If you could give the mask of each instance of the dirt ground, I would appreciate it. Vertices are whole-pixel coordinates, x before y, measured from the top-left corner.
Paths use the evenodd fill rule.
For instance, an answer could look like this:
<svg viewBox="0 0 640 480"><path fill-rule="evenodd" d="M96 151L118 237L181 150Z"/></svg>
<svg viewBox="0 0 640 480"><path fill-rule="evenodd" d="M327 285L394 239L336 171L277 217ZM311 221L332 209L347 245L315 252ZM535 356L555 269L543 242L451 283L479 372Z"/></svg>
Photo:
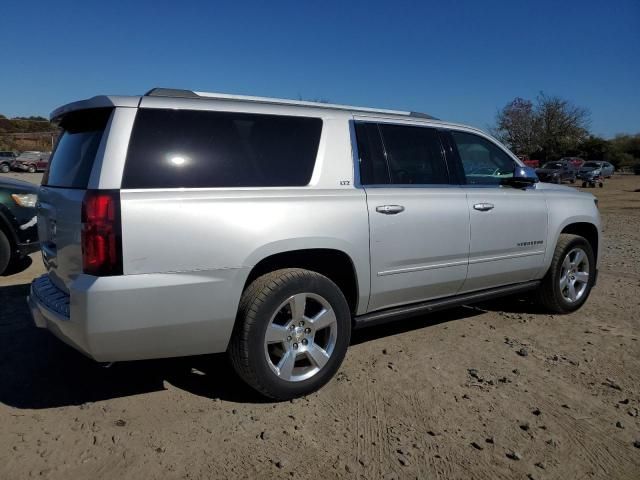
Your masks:
<svg viewBox="0 0 640 480"><path fill-rule="evenodd" d="M223 355L117 364L105 370L32 325L24 300L30 280L43 270L38 255L24 272L0 279L0 479L39 477L57 479L103 478L140 479L269 478L329 479L334 478L484 478L497 479L598 478L605 479L640 478L640 191L640 176L615 176L601 189L590 189L599 197L606 235L598 285L584 308L569 316L542 314L535 305L514 299L458 309L358 332L337 377L318 393L293 402L271 403L259 398L237 380Z"/></svg>

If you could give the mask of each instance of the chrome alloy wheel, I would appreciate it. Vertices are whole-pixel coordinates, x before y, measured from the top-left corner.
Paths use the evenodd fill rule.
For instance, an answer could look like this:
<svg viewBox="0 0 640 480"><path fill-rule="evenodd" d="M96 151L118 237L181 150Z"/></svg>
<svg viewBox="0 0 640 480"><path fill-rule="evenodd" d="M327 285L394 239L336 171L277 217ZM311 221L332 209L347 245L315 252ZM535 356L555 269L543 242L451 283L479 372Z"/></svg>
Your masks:
<svg viewBox="0 0 640 480"><path fill-rule="evenodd" d="M589 260L584 250L580 248L573 248L566 256L562 264L559 282L560 290L562 295L565 300L571 303L579 301L586 292L589 280Z"/></svg>
<svg viewBox="0 0 640 480"><path fill-rule="evenodd" d="M269 367L278 377L284 380L294 382L305 380L312 377L320 371L330 358L336 345L337 333L337 319L334 311L328 301L319 295L311 293L300 293L290 297L280 305L271 319L267 328L264 341L264 350Z"/></svg>

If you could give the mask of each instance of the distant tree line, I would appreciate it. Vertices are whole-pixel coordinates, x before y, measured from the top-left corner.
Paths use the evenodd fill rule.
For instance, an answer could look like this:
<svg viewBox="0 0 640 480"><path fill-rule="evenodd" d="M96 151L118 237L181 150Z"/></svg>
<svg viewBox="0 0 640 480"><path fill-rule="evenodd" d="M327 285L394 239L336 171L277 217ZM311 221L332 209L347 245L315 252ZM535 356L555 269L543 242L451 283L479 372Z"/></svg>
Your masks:
<svg viewBox="0 0 640 480"><path fill-rule="evenodd" d="M51 123L44 117L38 116L8 118L0 113L0 150L12 150L16 151L31 150L50 150L52 131L54 136L58 131L58 127ZM30 134L24 136L20 134Z"/></svg>
<svg viewBox="0 0 640 480"><path fill-rule="evenodd" d="M515 154L528 156L532 159L547 160L554 160L567 156L575 156L590 160L607 160L618 168L640 162L640 133L632 135L620 135L608 140L592 134L589 129L590 125L590 112L585 108L575 105L569 101L556 96L550 96L540 93L534 101L521 98L514 99L497 112L495 125L491 133L508 146Z"/></svg>

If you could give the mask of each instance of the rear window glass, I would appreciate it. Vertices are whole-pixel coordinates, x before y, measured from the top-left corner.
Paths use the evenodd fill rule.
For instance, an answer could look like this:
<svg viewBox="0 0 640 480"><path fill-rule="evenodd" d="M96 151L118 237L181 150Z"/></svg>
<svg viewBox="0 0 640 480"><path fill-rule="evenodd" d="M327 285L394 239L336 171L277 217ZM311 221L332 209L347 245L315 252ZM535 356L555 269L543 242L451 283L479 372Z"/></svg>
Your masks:
<svg viewBox="0 0 640 480"><path fill-rule="evenodd" d="M442 149L437 131L431 128L413 126L386 124L380 124L379 128L382 135L392 184L405 185L413 184L417 185L444 184L449 182L448 170L442 153Z"/></svg>
<svg viewBox="0 0 640 480"><path fill-rule="evenodd" d="M73 112L64 116L60 123L62 131L49 163L49 166L41 184L53 187L76 188L86 189L97 151L107 124L113 109L108 109L96 109Z"/></svg>
<svg viewBox="0 0 640 480"><path fill-rule="evenodd" d="M140 109L136 117L125 165L122 188L174 188L302 186L309 184L315 163L322 126L321 119L316 118L184 110Z"/></svg>
<svg viewBox="0 0 640 480"><path fill-rule="evenodd" d="M356 122L355 127L359 157L360 173L360 183L363 185L390 184L389 170L384 155L384 151L378 125L374 123L368 123Z"/></svg>

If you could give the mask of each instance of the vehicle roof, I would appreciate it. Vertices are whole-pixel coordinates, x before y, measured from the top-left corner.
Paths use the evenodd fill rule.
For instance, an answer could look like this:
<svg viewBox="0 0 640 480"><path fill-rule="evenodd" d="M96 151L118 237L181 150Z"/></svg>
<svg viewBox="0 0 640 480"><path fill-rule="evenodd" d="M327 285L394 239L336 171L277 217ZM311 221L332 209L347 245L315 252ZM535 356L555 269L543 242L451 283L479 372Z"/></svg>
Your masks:
<svg viewBox="0 0 640 480"><path fill-rule="evenodd" d="M182 105L186 108L193 108L197 105L201 107L208 105L212 102L232 102L268 106L292 107L307 110L317 115L321 111L331 111L370 117L419 121L450 127L457 127L472 130L487 135L482 130L467 125L443 121L425 113L410 111L383 109L297 100L239 95L211 92L205 92L165 88L154 88L141 96L122 96L102 95L64 105L51 112L50 119L53 121L72 111L95 108L152 106L158 108L163 102L167 103L168 108L178 108Z"/></svg>

